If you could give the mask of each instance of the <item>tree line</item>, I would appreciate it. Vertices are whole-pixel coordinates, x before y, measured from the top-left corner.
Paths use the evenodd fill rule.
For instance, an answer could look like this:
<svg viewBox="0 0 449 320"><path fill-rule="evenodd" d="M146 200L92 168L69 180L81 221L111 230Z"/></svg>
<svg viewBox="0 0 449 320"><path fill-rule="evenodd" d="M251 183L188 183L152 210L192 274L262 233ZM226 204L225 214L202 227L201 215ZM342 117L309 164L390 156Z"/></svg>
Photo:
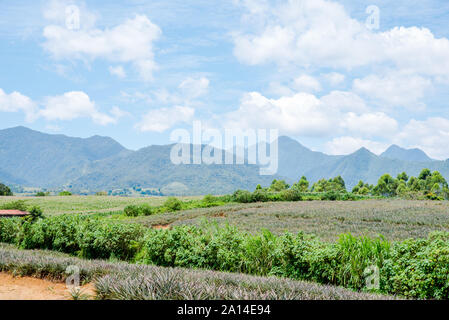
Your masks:
<svg viewBox="0 0 449 320"><path fill-rule="evenodd" d="M417 177L411 176L404 172L401 173L395 178L389 174L385 174L380 177L376 185L367 183L361 180L350 192L355 195L365 196L402 197L412 199L417 199L424 198L434 200L438 200L449 199L449 190L447 181L440 172L427 169L423 169ZM267 192L282 192L286 190L296 191L302 193L348 193L344 179L340 176L330 179L322 179L312 184L308 181L306 177L302 176L299 181L290 186L283 180L274 180L269 188L262 188L259 184L256 189L256 192L266 191Z"/></svg>

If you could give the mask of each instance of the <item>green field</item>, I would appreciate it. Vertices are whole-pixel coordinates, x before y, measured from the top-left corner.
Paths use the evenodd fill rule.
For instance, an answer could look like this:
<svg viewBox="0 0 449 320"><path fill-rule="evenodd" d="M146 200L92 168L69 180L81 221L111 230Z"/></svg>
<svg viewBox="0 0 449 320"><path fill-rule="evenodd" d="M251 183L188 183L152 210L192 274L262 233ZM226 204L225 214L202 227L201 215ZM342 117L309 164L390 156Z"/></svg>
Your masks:
<svg viewBox="0 0 449 320"><path fill-rule="evenodd" d="M400 200L396 199L353 201L319 201L283 202L240 204L229 204L224 206L153 215L152 216L131 218L123 215L123 209L129 205L148 204L152 206L160 206L165 202L166 197L137 198L117 197L75 196L63 197L56 196L52 197L0 197L0 205L15 200L25 200L27 205L31 206L36 205L41 207L47 216L66 214L100 214L107 219L118 220L122 222L137 223L150 227L169 227L181 225L199 225L205 220L217 223L221 225L229 224L237 227L241 230L253 233L257 233L266 228L275 234L281 234L287 231L294 233L301 231L316 235L324 241L335 241L342 233L350 233L356 236L362 236L375 237L380 234L384 236L389 240L397 240L426 238L431 231L449 231L449 202ZM200 197L184 197L180 200L186 201L194 199L200 199Z"/></svg>
<svg viewBox="0 0 449 320"><path fill-rule="evenodd" d="M20 200L25 200L28 206L37 206L41 207L46 215L75 214L86 214L105 213L118 212L122 211L127 205L131 205L147 203L153 206L157 206L162 205L165 200L165 197L147 197L143 198L102 196L50 196L46 197L0 197L0 205L13 201ZM193 199L196 197L181 197L182 200Z"/></svg>
<svg viewBox="0 0 449 320"><path fill-rule="evenodd" d="M381 286L372 292L395 296L425 299L449 299L449 276L446 271L449 260L449 201L437 201L388 199L349 201L313 201L238 203L218 197L191 198L169 199L163 197L147 198L131 198L84 196L51 197L37 198L0 198L0 204L17 200L25 200L26 207L39 206L43 210L44 219L34 215L21 219L0 219L0 242L16 245L6 248L5 256L12 250L20 256L14 248L52 250L85 259L101 259L161 267L193 269L192 279L205 275L194 270L208 270L234 273L249 283L267 282L268 278L253 280L242 275L262 276L314 282L324 285L334 285L361 292L368 290L365 280L367 270L375 265L380 271ZM103 297L140 298L126 295L130 286L148 299L155 293L152 287L143 288L131 278L118 281L107 277L96 287ZM225 284L222 296L208 296L209 284L205 278L199 292L209 298L228 297L237 289ZM284 281L272 283L280 286L273 299L292 295L299 299L304 298L296 292L285 292ZM54 266L52 253L43 267L44 271L63 268L59 261ZM255 290L253 298L267 299L271 293ZM330 287L319 287L317 295L324 299ZM19 266L14 263L3 266L3 271L14 271ZM101 274L109 268L100 263L95 269ZM135 277L148 277L142 268ZM145 204L151 207L144 212L137 207ZM341 295L348 294L348 300L356 296L341 290ZM108 288L119 288L113 295ZM180 295L188 294L180 286ZM164 274L170 271L156 269ZM300 282L291 285L304 286ZM121 276L128 276L126 270Z"/></svg>
<svg viewBox="0 0 449 320"><path fill-rule="evenodd" d="M314 234L327 241L336 241L341 233L350 233L356 236L376 237L379 233L389 240L403 240L409 238L426 238L431 231L449 231L449 202L416 201L398 200L367 200L362 201L330 202L325 201L261 203L249 204L234 204L221 207L202 209L196 209L182 212L129 219L128 221L141 223L147 226L173 226L185 224L200 224L205 219L216 222L221 225L228 223L245 231L256 233L265 228L276 234L280 234L286 231L294 233L301 231Z"/></svg>

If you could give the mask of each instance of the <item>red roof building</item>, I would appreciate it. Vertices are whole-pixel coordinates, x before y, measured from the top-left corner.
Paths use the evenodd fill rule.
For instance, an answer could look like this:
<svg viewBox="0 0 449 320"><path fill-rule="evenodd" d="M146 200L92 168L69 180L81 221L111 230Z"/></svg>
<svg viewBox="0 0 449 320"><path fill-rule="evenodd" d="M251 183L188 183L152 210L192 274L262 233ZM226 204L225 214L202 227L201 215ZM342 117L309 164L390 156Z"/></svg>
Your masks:
<svg viewBox="0 0 449 320"><path fill-rule="evenodd" d="M29 214L28 212L17 210L0 210L0 218L3 217L21 217L28 216Z"/></svg>

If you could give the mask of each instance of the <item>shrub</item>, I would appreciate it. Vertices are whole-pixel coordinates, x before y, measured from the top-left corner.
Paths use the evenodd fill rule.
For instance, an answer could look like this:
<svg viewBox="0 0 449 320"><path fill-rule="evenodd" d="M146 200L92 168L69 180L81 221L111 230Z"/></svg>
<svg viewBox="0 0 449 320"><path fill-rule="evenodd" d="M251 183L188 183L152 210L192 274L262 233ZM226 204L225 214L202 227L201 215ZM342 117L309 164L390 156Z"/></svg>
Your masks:
<svg viewBox="0 0 449 320"><path fill-rule="evenodd" d="M50 195L50 192L45 192L39 191L41 192L37 192L35 196L38 197L45 197Z"/></svg>
<svg viewBox="0 0 449 320"><path fill-rule="evenodd" d="M140 210L139 214L144 216L148 216L152 215L155 211L150 205L146 204L142 204L139 209L141 209Z"/></svg>
<svg viewBox="0 0 449 320"><path fill-rule="evenodd" d="M139 216L139 211L140 213L139 207L135 205L130 205L126 207L125 207L124 211L125 215L131 217L135 217Z"/></svg>
<svg viewBox="0 0 449 320"><path fill-rule="evenodd" d="M13 196L13 194L10 188L7 186L1 183L0 184L0 196Z"/></svg>
<svg viewBox="0 0 449 320"><path fill-rule="evenodd" d="M27 209L26 202L23 200L19 200L15 201L6 203L0 207L0 209L5 210L14 210L27 211Z"/></svg>
<svg viewBox="0 0 449 320"><path fill-rule="evenodd" d="M180 211L182 208L182 202L178 199L174 197L170 197L165 201L164 206L166 208L170 211Z"/></svg>
<svg viewBox="0 0 449 320"><path fill-rule="evenodd" d="M390 258L386 261L381 271L381 291L403 295L407 297L424 299L428 298L433 299L449 299L449 233L437 232L430 235L428 239L408 240L393 245Z"/></svg>
<svg viewBox="0 0 449 320"><path fill-rule="evenodd" d="M68 191L63 191L59 193L59 196L72 196L72 193Z"/></svg>
<svg viewBox="0 0 449 320"><path fill-rule="evenodd" d="M19 233L21 229L21 219L19 218L0 218L0 242L13 244L17 244L18 243L18 239Z"/></svg>
<svg viewBox="0 0 449 320"><path fill-rule="evenodd" d="M283 201L291 201L289 202L296 201L300 201L302 200L302 196L299 190L295 189L287 189L289 190L285 190L281 191L280 196Z"/></svg>
<svg viewBox="0 0 449 320"><path fill-rule="evenodd" d="M250 203L254 202L253 195L251 192L244 190L237 190L233 195L233 200L234 202L243 203Z"/></svg>
<svg viewBox="0 0 449 320"><path fill-rule="evenodd" d="M202 201L206 206L210 206L217 202L218 199L212 195L210 194L206 195L202 200Z"/></svg>
<svg viewBox="0 0 449 320"><path fill-rule="evenodd" d="M268 202L270 199L269 192L265 190L261 189L257 189L252 195L252 201L255 202Z"/></svg>
<svg viewBox="0 0 449 320"><path fill-rule="evenodd" d="M339 193L338 193L334 191L329 191L321 195L321 200L335 201L339 199L340 197Z"/></svg>

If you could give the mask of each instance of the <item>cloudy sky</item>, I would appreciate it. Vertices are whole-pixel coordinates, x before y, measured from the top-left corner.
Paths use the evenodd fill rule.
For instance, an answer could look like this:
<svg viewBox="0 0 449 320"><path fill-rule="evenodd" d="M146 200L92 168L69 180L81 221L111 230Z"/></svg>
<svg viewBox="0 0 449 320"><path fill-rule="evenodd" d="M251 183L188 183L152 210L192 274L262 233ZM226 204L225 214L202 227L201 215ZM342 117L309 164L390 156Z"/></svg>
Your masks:
<svg viewBox="0 0 449 320"><path fill-rule="evenodd" d="M153 144L168 144L170 133L177 128L191 128L193 120L201 120L204 126L215 128L276 128L310 148L332 154L349 154L363 146L378 154L394 143L404 147L419 147L436 159L449 159L449 27L449 2L445 0L362 0L358 1L292 0L279 1L249 0L150 0L121 0L111 4L98 0L81 1L69 0L34 1L24 0L1 0L0 8L0 129L21 125L45 132L84 137L98 134L112 137L132 150ZM375 10L369 10L373 5L379 8L378 29Z"/></svg>

